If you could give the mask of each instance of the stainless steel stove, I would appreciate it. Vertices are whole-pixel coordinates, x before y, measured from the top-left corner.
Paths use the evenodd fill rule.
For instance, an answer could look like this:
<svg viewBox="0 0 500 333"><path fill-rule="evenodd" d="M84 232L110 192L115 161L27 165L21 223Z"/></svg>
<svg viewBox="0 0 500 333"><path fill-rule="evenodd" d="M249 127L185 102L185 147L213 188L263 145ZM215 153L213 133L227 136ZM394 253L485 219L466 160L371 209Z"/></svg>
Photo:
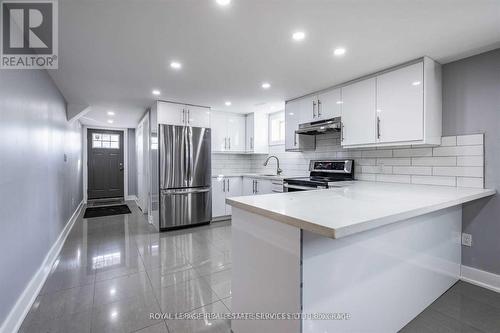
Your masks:
<svg viewBox="0 0 500 333"><path fill-rule="evenodd" d="M350 181L354 180L354 160L314 160L310 162L309 168L310 172L310 177L301 177L284 179L284 191L287 192L301 191L321 189L326 189L330 187L335 187L337 182Z"/></svg>

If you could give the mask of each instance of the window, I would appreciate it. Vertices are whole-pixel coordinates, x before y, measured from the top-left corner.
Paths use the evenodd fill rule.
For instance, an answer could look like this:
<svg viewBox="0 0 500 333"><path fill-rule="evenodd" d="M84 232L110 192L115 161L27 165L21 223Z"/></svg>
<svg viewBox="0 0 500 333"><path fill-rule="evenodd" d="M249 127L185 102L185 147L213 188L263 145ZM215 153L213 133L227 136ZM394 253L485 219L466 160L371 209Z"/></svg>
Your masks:
<svg viewBox="0 0 500 333"><path fill-rule="evenodd" d="M269 115L269 145L279 145L284 144L285 140L285 115L283 111L278 112Z"/></svg>
<svg viewBox="0 0 500 333"><path fill-rule="evenodd" d="M92 133L92 148L118 149L120 148L119 138L119 134Z"/></svg>

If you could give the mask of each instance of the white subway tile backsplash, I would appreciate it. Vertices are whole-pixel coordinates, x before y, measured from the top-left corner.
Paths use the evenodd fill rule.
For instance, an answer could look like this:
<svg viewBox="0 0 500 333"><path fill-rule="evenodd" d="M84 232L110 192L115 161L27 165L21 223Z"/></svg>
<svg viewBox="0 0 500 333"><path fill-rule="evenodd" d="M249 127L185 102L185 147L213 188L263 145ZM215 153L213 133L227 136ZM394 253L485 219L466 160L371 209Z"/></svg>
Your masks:
<svg viewBox="0 0 500 333"><path fill-rule="evenodd" d="M377 161L377 165L390 165L394 166L407 165L411 165L411 159L409 158L378 158Z"/></svg>
<svg viewBox="0 0 500 333"><path fill-rule="evenodd" d="M473 135L463 135L457 136L457 144L458 146L469 145L483 145L484 139L484 134L475 134Z"/></svg>
<svg viewBox="0 0 500 333"><path fill-rule="evenodd" d="M433 176L421 176L413 175L415 176L411 176L411 182L414 184L437 185L446 186L456 186L456 177Z"/></svg>
<svg viewBox="0 0 500 333"><path fill-rule="evenodd" d="M378 158L378 157L382 158L387 157L392 157L392 152L394 151L386 149L382 150L372 149L374 150L369 150L361 151L361 157L366 158L374 157Z"/></svg>
<svg viewBox="0 0 500 333"><path fill-rule="evenodd" d="M412 158L411 164L417 166L456 166L457 164L457 158L455 157L416 157Z"/></svg>
<svg viewBox="0 0 500 333"><path fill-rule="evenodd" d="M474 146L461 146L445 147L441 147L433 148L433 156L478 156L483 155L483 145L476 145Z"/></svg>
<svg viewBox="0 0 500 333"><path fill-rule="evenodd" d="M286 176L301 176L308 175L309 161L320 159L342 159L347 158L355 160L355 177L360 180L439 185L469 187L483 187L484 179L484 155L484 138L482 134L476 135L450 136L442 138L442 145L438 147L406 146L389 148L385 147L381 148L342 149L339 138L334 133L317 137L317 151L293 152L284 152L284 145L271 146L269 154L278 156L280 160L280 165ZM222 154L212 154L212 174L229 174L253 172L275 173L276 165L273 160L266 168L262 165L268 155Z"/></svg>
<svg viewBox="0 0 500 333"><path fill-rule="evenodd" d="M456 176L471 177L483 177L483 168L481 167L433 167L433 175L444 176L453 176L458 177Z"/></svg>
<svg viewBox="0 0 500 333"><path fill-rule="evenodd" d="M481 166L481 168L484 164L484 160L483 156L458 156L457 159L457 166Z"/></svg>
<svg viewBox="0 0 500 333"><path fill-rule="evenodd" d="M394 149L393 153L393 157L421 157L432 156L432 148L413 148L411 149Z"/></svg>
<svg viewBox="0 0 500 333"><path fill-rule="evenodd" d="M358 168L359 172L364 173L375 173L388 174L392 174L393 172L393 168L392 166L388 166L376 165L374 166L370 165L368 166L360 166L360 168Z"/></svg>
<svg viewBox="0 0 500 333"><path fill-rule="evenodd" d="M482 188L484 187L484 179L482 178L477 178L461 177L457 177L457 186L460 187Z"/></svg>
<svg viewBox="0 0 500 333"><path fill-rule="evenodd" d="M456 146L457 141L457 137L455 136L445 136L447 137L442 137L441 142L441 146Z"/></svg>
<svg viewBox="0 0 500 333"><path fill-rule="evenodd" d="M355 177L357 180L370 181L376 181L376 174L363 174L359 173L361 174L356 174Z"/></svg>
<svg viewBox="0 0 500 333"><path fill-rule="evenodd" d="M432 175L432 167L416 166L394 166L393 169L393 173L395 174L416 175Z"/></svg>
<svg viewBox="0 0 500 333"><path fill-rule="evenodd" d="M411 176L407 175L391 175L381 174L377 174L376 177L376 181L385 182L404 183L410 183L411 181Z"/></svg>

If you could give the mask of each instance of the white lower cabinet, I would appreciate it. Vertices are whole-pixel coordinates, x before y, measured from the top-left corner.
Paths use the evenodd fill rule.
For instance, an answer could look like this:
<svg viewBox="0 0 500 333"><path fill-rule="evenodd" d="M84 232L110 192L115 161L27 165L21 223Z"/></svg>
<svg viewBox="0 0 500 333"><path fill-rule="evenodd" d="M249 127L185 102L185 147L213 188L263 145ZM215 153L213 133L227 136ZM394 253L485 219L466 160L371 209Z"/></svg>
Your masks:
<svg viewBox="0 0 500 333"><path fill-rule="evenodd" d="M271 180L265 179L247 177L243 177L243 195L251 195L268 194L273 193L273 183Z"/></svg>
<svg viewBox="0 0 500 333"><path fill-rule="evenodd" d="M212 178L212 218L224 216L231 215L231 206L225 204L226 198L237 196L242 196L242 177L220 177Z"/></svg>

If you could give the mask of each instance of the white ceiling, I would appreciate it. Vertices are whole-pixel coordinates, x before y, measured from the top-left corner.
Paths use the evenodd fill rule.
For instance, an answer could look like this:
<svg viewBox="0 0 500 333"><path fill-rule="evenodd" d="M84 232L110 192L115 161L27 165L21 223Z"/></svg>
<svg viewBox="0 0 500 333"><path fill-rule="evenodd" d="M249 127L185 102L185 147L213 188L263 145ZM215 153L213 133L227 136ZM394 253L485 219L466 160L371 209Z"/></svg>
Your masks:
<svg viewBox="0 0 500 333"><path fill-rule="evenodd" d="M116 112L114 127L134 127L146 108L154 99L151 92L154 87L162 91L161 99L211 106L215 110L251 113L257 104L263 109L274 103L298 96L409 60L426 55L444 63L500 46L500 0L341 0L235 0L227 7L219 7L214 0L65 0L59 2L60 17L59 26L60 41L59 69L50 72L69 104L91 105L91 110L82 121L87 124L111 126L106 123L108 109ZM300 43L292 42L291 33L299 29L306 31L306 39ZM348 50L344 57L333 57L333 48L344 46ZM174 71L168 66L171 60L181 61L182 70ZM264 80L273 84L270 90L260 88ZM224 105L226 100L233 102L231 108Z"/></svg>

